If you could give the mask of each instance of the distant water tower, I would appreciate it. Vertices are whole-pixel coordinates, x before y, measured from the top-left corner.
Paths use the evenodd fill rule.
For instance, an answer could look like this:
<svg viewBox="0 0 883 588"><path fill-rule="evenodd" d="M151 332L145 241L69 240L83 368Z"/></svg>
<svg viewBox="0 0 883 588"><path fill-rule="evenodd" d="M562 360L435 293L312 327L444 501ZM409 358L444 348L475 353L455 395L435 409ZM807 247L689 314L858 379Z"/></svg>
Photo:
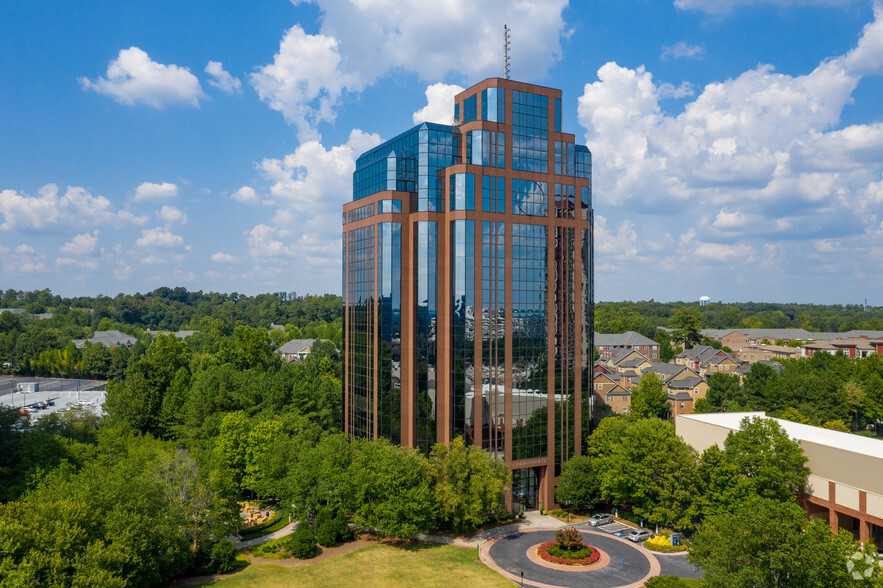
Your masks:
<svg viewBox="0 0 883 588"><path fill-rule="evenodd" d="M704 306L707 305L710 300L711 299L707 296L704 296L700 297L699 302L700 306Z"/></svg>

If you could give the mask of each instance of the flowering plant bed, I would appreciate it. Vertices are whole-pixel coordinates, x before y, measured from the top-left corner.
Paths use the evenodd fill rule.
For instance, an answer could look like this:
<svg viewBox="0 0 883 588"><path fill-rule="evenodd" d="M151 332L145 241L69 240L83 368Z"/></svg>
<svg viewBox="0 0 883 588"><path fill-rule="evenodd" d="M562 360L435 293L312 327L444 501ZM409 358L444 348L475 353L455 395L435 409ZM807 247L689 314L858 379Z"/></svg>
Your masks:
<svg viewBox="0 0 883 588"><path fill-rule="evenodd" d="M644 546L649 549L652 550L664 552L680 552L685 551L689 548L685 545L671 546L669 537L662 535L650 538L644 542Z"/></svg>
<svg viewBox="0 0 883 588"><path fill-rule="evenodd" d="M537 555L543 560L553 564L579 566L587 566L598 562L601 556L600 552L592 547L584 543L580 543L579 549L572 551L561 550L556 541L550 541L542 544L537 549Z"/></svg>

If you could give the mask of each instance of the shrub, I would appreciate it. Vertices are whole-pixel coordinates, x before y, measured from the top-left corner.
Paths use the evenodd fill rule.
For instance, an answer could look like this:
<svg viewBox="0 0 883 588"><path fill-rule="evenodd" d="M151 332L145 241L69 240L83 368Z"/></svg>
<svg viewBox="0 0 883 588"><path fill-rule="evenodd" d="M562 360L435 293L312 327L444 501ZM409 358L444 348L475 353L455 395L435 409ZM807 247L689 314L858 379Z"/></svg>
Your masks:
<svg viewBox="0 0 883 588"><path fill-rule="evenodd" d="M590 565L596 562L600 559L600 552L592 547L583 544L582 547L588 550L590 554L586 557L578 558L572 557L574 552L563 552L570 557L564 557L550 553L559 547L555 541L550 541L540 545L537 550L537 555L542 559L551 563L562 565Z"/></svg>
<svg viewBox="0 0 883 588"><path fill-rule="evenodd" d="M339 543L352 540L353 534L347 523L346 517L340 508L336 507L328 507L319 510L315 518L315 531L318 544L324 547L331 547Z"/></svg>
<svg viewBox="0 0 883 588"><path fill-rule="evenodd" d="M670 542L670 537L665 535L661 535L650 538L644 542L644 546L652 550L667 552L686 551L687 547L686 545L672 546Z"/></svg>
<svg viewBox="0 0 883 588"><path fill-rule="evenodd" d="M556 542L561 548L567 551L573 551L578 548L582 543L582 537L578 531L573 527L565 527L556 532Z"/></svg>
<svg viewBox="0 0 883 588"><path fill-rule="evenodd" d="M237 564L237 551L233 543L227 539L222 539L214 544L211 549L208 567L215 573L228 573L234 570Z"/></svg>
<svg viewBox="0 0 883 588"><path fill-rule="evenodd" d="M316 552L316 538L313 526L305 522L301 522L289 538L288 548L292 555L299 559L309 559L315 556Z"/></svg>
<svg viewBox="0 0 883 588"><path fill-rule="evenodd" d="M688 585L679 578L679 577L671 575L667 575L663 576L650 577L645 583L645 588L684 588Z"/></svg>

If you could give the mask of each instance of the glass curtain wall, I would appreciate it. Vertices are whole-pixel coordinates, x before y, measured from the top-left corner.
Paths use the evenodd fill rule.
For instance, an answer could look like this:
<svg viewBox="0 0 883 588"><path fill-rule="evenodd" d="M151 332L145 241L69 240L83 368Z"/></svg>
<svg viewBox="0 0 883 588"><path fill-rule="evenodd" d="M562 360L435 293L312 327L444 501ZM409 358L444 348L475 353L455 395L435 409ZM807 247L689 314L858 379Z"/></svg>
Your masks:
<svg viewBox="0 0 883 588"><path fill-rule="evenodd" d="M482 447L496 459L504 460L504 437L505 354L505 223L484 221L482 227L482 369L481 377L482 387Z"/></svg>
<svg viewBox="0 0 883 588"><path fill-rule="evenodd" d="M512 167L516 170L530 171L544 173L548 173L548 100L546 96L518 91L512 91L512 122L513 126L512 149Z"/></svg>
<svg viewBox="0 0 883 588"><path fill-rule="evenodd" d="M378 399L378 436L385 437L398 445L400 441L401 385L401 224L397 222L386 222L378 224L378 274L379 332L378 369L379 376Z"/></svg>
<svg viewBox="0 0 883 588"><path fill-rule="evenodd" d="M513 460L547 456L548 442L547 436L549 416L548 412L547 287L547 227L540 225L512 224L513 234L511 260L513 274L512 283L512 455Z"/></svg>
<svg viewBox="0 0 883 588"><path fill-rule="evenodd" d="M475 260L474 252L475 244L475 228L473 220L456 220L451 223L452 310L452 351L453 371L451 425L452 437L463 436L467 444L472 444L474 439L474 361L475 349L474 344L475 326L474 322Z"/></svg>
<svg viewBox="0 0 883 588"><path fill-rule="evenodd" d="M576 335L576 320L574 295L575 245L574 227L555 227L555 271L553 275L554 283L554 327L555 411L555 476L560 475L561 465L574 454L575 402L575 382L574 378Z"/></svg>
<svg viewBox="0 0 883 588"><path fill-rule="evenodd" d="M436 369L437 297L438 286L437 259L437 223L433 221L420 221L415 224L415 234L416 270L415 274L416 310L415 333L417 366L416 383L417 405L417 448L427 455L437 440L436 423Z"/></svg>
<svg viewBox="0 0 883 588"><path fill-rule="evenodd" d="M590 218L589 229L581 229L582 253L581 292L583 297L582 336L581 344L583 373L582 383L583 403L588 402L589 406L582 413L585 417L582 424L583 455L586 450L585 441L591 432L590 426L591 414L594 404L592 398L594 394L593 374L594 340L594 297L593 274L593 224Z"/></svg>
<svg viewBox="0 0 883 588"><path fill-rule="evenodd" d="M369 424L373 412L372 391L373 387L374 279L374 226L368 226L348 232L349 243L347 248L348 294L349 349L348 354L349 385L348 396L349 413L348 417L353 435L361 437L370 437L372 433Z"/></svg>

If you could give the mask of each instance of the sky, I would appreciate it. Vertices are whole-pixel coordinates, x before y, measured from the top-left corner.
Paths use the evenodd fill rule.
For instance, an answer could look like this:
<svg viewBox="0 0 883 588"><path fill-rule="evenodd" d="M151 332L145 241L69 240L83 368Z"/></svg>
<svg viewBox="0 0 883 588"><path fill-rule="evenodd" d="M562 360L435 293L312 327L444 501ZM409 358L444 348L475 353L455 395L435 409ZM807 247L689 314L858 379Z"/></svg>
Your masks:
<svg viewBox="0 0 883 588"><path fill-rule="evenodd" d="M685 300L796 302L883 305L883 0L464 0L166 1L153 2L0 0L0 289L44 289L66 296L146 292L161 286L251 294L265 292L340 293L340 206L352 199L352 173L357 155L424 120L450 123L455 93L488 77L503 77L503 23L511 28L511 78L563 89L563 129L593 151L596 300Z"/></svg>

